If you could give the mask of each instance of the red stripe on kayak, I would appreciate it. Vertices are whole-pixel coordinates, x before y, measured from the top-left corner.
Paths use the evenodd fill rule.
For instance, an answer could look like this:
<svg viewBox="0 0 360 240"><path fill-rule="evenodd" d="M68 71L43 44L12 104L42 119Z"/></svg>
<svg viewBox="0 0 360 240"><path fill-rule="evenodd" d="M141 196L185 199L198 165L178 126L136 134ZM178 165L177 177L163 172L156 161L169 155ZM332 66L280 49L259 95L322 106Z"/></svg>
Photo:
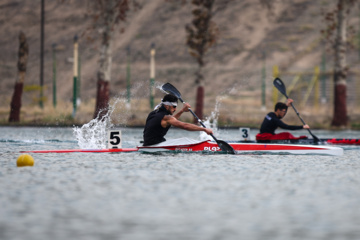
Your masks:
<svg viewBox="0 0 360 240"><path fill-rule="evenodd" d="M140 149L147 150L145 149L150 149L154 150L159 149L166 149L172 151L187 151L191 152L202 151L221 151L220 147L216 143L212 142L203 142L199 143L186 145L174 146L145 147L133 148L107 149L76 149L54 150L44 150L22 151L19 152L23 153L70 153L75 152L96 153L127 152L134 152ZM318 150L330 150L332 147L324 146L300 145L292 144L293 145L285 144L269 144L247 143L229 143L234 149L236 151L285 151Z"/></svg>
<svg viewBox="0 0 360 240"><path fill-rule="evenodd" d="M277 151L300 150L324 150L329 149L326 147L315 146L309 145L300 145L278 144L260 144L238 143L229 143L235 151ZM204 142L195 144L176 146L168 146L146 147L139 147L139 149L165 149L175 151L221 151L220 147L216 143L210 142Z"/></svg>
<svg viewBox="0 0 360 240"><path fill-rule="evenodd" d="M73 149L55 150L42 150L24 151L19 151L22 153L64 153L81 152L95 153L100 152L104 153L119 152L131 152L138 151L138 149L136 148L121 148L119 149Z"/></svg>
<svg viewBox="0 0 360 240"><path fill-rule="evenodd" d="M331 139L327 139L326 142L329 143L334 144L338 144L355 145L360 145L360 139L338 139L335 138Z"/></svg>

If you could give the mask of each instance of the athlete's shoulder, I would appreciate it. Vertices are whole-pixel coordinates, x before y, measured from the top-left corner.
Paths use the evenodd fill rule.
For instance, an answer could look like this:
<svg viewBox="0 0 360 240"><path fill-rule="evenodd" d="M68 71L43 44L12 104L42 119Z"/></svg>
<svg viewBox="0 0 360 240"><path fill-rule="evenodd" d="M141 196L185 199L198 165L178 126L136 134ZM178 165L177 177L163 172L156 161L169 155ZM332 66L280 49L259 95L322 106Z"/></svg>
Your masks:
<svg viewBox="0 0 360 240"><path fill-rule="evenodd" d="M276 117L275 113L273 112L269 112L265 117L266 119L270 121L275 117Z"/></svg>

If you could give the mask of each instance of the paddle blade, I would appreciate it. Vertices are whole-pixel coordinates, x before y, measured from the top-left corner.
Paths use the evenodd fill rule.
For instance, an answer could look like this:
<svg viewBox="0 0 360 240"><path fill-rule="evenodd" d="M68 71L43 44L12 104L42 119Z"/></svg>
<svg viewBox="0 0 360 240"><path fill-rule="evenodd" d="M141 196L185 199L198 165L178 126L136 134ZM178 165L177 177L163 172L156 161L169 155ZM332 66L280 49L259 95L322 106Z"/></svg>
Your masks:
<svg viewBox="0 0 360 240"><path fill-rule="evenodd" d="M320 139L311 132L309 128L308 130L310 134L313 138L315 142L316 143L320 142Z"/></svg>
<svg viewBox="0 0 360 240"><path fill-rule="evenodd" d="M285 85L280 78L275 78L273 82L274 85L287 99L288 97L286 93L286 89Z"/></svg>
<svg viewBox="0 0 360 240"><path fill-rule="evenodd" d="M161 89L166 92L175 96L180 99L181 98L181 94L180 93L173 85L169 83L164 83L166 84L162 85Z"/></svg>
<svg viewBox="0 0 360 240"><path fill-rule="evenodd" d="M177 97L180 101L184 103L184 101L181 97L181 95L179 91L171 84L169 83L165 83L161 88L163 91L173 95ZM235 152L233 148L227 143L225 141L217 140L211 133L211 135L217 143L222 151L223 151L230 154L235 154ZM189 110L193 115L196 119L197 118L201 125L206 128L206 127L202 122L190 108Z"/></svg>
<svg viewBox="0 0 360 240"><path fill-rule="evenodd" d="M229 154L235 154L235 150L226 142L221 140L218 140L216 141L221 150Z"/></svg>
<svg viewBox="0 0 360 240"><path fill-rule="evenodd" d="M285 85L280 78L275 78L275 80L273 82L274 86L287 98L289 98L286 93L286 89ZM301 121L304 125L306 124L302 118L301 119L300 115L297 110L291 102L291 105L294 110ZM308 131L315 141L315 142L319 142L320 141L319 138L314 135L310 130L311 129L307 129Z"/></svg>

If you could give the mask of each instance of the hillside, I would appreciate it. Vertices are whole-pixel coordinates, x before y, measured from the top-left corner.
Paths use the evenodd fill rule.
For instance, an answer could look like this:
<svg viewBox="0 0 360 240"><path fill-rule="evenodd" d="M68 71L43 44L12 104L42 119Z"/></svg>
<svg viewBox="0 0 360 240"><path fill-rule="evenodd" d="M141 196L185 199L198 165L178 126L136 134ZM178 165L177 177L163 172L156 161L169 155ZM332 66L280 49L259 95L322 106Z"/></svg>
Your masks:
<svg viewBox="0 0 360 240"><path fill-rule="evenodd" d="M289 84L294 77L293 73L303 73L303 81L310 81L314 67L321 65L323 53L326 57L325 67L327 72L331 71L333 64L331 52L327 52L324 44L321 40L320 30L325 28L322 12L335 8L335 0L312 1L308 0L285 0L277 1L272 12L266 9L256 0L235 0L228 8L216 14L214 19L220 30L220 41L206 55L207 64L204 70L206 82L205 114L209 115L215 109L216 100L222 99L219 117L221 124L230 126L245 123L259 124L265 112L272 110L272 95L273 66L278 65L284 81ZM183 4L162 0L142 1L142 9L130 13L127 23L121 26L125 32L117 31L113 49L113 59L111 89L111 97L124 99L126 92L126 48L131 47L131 65L132 99L130 110L124 107L121 100L113 117L115 122L130 125L141 125L144 117L150 109L148 105L149 59L150 44L156 44L156 85L171 81L183 93L184 99L194 105L195 91L193 74L197 66L193 58L189 55L185 42L185 33L184 26L191 21L191 4ZM37 108L38 93L34 90L25 91L23 95L23 119L34 122L45 112L54 115L60 125L71 115L72 93L72 73L73 37L79 35L79 48L81 59L81 103L74 122L83 123L91 120L95 105L96 78L99 42L95 33L84 32L91 24L91 19L86 16L86 0L46 1L45 18L45 70L44 74L46 103L45 109ZM18 34L22 30L27 36L30 52L27 69L25 84L31 86L39 84L40 48L40 1L0 0L0 45L1 49L0 60L0 121L6 123L8 116L10 102L17 73ZM329 121L332 115L331 96L331 75L327 75L326 84L327 100L320 109L305 108L312 105L310 101L300 109L310 122L318 126ZM357 94L360 76L352 74L349 78L349 117L354 121L358 121L359 115ZM52 44L56 44L58 110L52 108L52 87L53 71ZM266 111L261 110L261 80L265 68L267 91ZM350 49L348 56L349 69L358 69L359 62L358 49ZM358 32L358 13L353 11L350 21ZM289 121L297 121L296 116L290 114ZM155 91L158 99L163 95L160 91ZM317 121L314 115L322 116ZM30 113L25 109L33 109Z"/></svg>

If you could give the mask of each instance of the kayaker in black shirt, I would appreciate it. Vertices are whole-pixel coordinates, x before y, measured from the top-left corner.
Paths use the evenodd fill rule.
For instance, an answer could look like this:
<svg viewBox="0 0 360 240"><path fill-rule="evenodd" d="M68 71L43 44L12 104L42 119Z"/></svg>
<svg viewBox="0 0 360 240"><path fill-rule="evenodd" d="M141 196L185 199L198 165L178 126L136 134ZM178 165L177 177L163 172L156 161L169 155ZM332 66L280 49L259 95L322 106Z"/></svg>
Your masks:
<svg viewBox="0 0 360 240"><path fill-rule="evenodd" d="M179 112L172 116L176 110L178 99L177 97L170 94L166 94L159 105L154 108L156 109L148 115L143 133L144 143L143 141L143 146L147 146L157 144L167 140L164 137L171 126L181 128L190 131L205 131L208 135L213 133L212 129L202 127L192 124L183 122L178 120L183 112L188 112L190 107L189 103L184 103L183 108Z"/></svg>
<svg viewBox="0 0 360 240"><path fill-rule="evenodd" d="M302 125L297 126L295 125L288 125L284 123L281 119L286 115L288 107L293 101L292 99L287 99L287 100L286 104L281 102L278 102L275 106L275 112L271 112L266 115L263 121L260 129L260 133L256 135L256 139L259 140L268 140L291 139L297 139L293 135L287 132L279 133L280 134L275 134L275 130L279 127L283 129L291 130L308 129L310 128L307 124L302 126ZM299 138L306 138L306 136L302 136Z"/></svg>

